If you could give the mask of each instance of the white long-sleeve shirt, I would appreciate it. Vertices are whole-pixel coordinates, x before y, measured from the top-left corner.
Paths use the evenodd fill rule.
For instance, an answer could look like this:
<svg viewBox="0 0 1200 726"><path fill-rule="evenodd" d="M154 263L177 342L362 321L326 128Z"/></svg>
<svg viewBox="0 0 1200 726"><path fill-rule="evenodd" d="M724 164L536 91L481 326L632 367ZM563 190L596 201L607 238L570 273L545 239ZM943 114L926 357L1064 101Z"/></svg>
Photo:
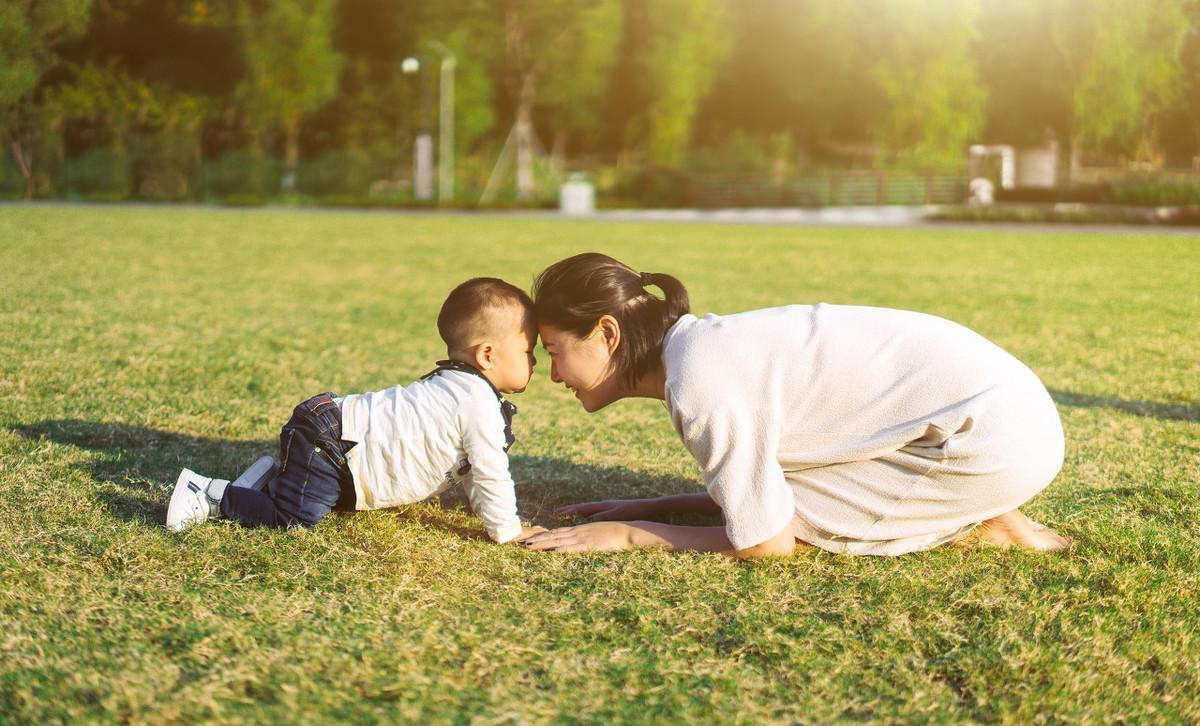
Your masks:
<svg viewBox="0 0 1200 726"><path fill-rule="evenodd" d="M1021 362L980 335L951 321L920 313L888 309L820 304L780 307L730 315L682 316L666 334L663 349L667 407L681 440L702 467L706 489L724 512L728 537L739 550L764 542L782 531L804 505L787 481L789 472L817 472L820 468L870 460L903 449L919 456L932 451L994 407L995 397L1033 389L1045 392L1035 375ZM864 511L885 511L907 493L893 490L891 481L877 481L874 487L844 494L849 501L862 503ZM825 526L836 532L840 520L854 513L837 509L826 514Z"/></svg>
<svg viewBox="0 0 1200 726"><path fill-rule="evenodd" d="M440 493L457 484L463 484L475 513L482 519L492 540L503 543L517 537L523 528L517 513L515 491L506 451L505 422L497 392L486 380L474 374L444 369L432 377L370 393L349 395L341 399L343 439L357 443L347 454L348 466L353 476L358 510L368 510L415 503Z"/></svg>

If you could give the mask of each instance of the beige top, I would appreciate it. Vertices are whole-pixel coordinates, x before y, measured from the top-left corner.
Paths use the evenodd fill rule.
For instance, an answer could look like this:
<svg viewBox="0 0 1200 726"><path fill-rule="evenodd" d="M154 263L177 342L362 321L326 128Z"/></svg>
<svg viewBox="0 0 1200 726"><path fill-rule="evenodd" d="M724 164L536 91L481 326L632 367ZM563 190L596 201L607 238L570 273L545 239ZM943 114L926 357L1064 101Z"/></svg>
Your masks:
<svg viewBox="0 0 1200 726"><path fill-rule="evenodd" d="M926 314L889 309L821 304L788 306L730 315L683 316L665 335L663 353L666 381L666 405L678 434L702 468L705 486L724 512L729 540L741 550L771 539L788 526L802 505L786 474L872 459L903 449L919 454L923 441L944 441L948 434L961 430L988 398L1015 382L1027 387L1032 372L1011 355L978 334L958 324ZM905 492L890 493L885 490L870 495L901 498Z"/></svg>

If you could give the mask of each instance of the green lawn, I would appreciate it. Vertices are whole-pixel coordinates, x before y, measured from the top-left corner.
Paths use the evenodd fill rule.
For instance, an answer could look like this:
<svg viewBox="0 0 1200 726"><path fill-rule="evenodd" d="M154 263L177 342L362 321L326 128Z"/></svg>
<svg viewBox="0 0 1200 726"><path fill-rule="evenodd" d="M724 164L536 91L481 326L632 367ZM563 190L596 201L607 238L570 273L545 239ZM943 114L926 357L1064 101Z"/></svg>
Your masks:
<svg viewBox="0 0 1200 726"><path fill-rule="evenodd" d="M0 219L0 722L118 721L702 722L950 721L1198 722L1200 711L1200 240L1176 235L662 225L300 211L1 206ZM674 272L689 285L697 313L821 301L914 308L951 318L984 333L1032 366L1057 398L1069 441L1063 474L1025 509L1078 542L1068 554L943 550L890 559L851 558L807 550L788 560L739 565L718 556L638 551L613 555L557 556L491 544L455 498L389 511L334 516L312 531L252 531L221 521L173 537L160 525L179 468L228 477L265 452L296 401L322 390L353 392L408 382L441 356L433 319L448 288L471 275L499 275L524 286L549 262L587 248L608 252L642 269ZM552 506L593 498L698 490L698 472L654 402L622 402L591 417L550 380L544 353L528 393L519 396L514 468L524 515L553 526Z"/></svg>

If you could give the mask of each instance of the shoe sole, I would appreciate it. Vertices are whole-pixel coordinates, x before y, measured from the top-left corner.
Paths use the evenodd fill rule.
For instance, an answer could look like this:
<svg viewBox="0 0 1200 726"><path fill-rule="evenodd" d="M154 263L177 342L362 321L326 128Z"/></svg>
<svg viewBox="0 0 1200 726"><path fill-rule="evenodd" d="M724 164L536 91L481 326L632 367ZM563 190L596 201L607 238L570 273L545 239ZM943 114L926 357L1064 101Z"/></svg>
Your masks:
<svg viewBox="0 0 1200 726"><path fill-rule="evenodd" d="M277 474L280 466L274 457L268 455L258 459L237 478L229 486L252 489L258 491L264 490L266 486Z"/></svg>

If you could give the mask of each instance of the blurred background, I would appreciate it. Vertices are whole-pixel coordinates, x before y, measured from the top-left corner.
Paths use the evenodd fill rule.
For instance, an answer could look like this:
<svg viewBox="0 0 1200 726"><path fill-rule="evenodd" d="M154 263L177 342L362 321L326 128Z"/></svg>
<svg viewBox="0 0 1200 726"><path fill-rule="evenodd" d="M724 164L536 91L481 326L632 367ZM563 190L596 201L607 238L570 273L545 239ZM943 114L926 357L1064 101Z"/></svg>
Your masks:
<svg viewBox="0 0 1200 726"><path fill-rule="evenodd" d="M801 206L960 203L985 193L1001 200L1156 205L1200 205L1200 0L234 0L0 0L0 197L119 201L143 200L253 204L286 202L362 206L538 207L556 205L564 181L586 179L603 207Z"/></svg>

